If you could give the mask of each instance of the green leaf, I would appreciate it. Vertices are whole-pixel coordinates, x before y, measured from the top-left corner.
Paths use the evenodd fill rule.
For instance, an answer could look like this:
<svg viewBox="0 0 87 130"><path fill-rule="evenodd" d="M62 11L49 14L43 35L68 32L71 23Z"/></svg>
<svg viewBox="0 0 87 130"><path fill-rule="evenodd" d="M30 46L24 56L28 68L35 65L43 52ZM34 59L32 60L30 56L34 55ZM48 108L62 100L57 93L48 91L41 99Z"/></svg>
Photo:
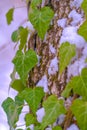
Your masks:
<svg viewBox="0 0 87 130"><path fill-rule="evenodd" d="M78 76L74 77L72 82L73 82L72 86L73 84L73 89L75 93L79 94L81 96L85 99L87 100L87 68L84 68L82 71L80 76Z"/></svg>
<svg viewBox="0 0 87 130"><path fill-rule="evenodd" d="M27 130L32 130L29 128L27 128Z"/></svg>
<svg viewBox="0 0 87 130"><path fill-rule="evenodd" d="M36 126L35 125L34 130L41 130L40 127L41 126Z"/></svg>
<svg viewBox="0 0 87 130"><path fill-rule="evenodd" d="M70 62L72 58L76 55L76 49L75 45L70 44L67 42L63 43L60 47L59 54L60 60L59 65L59 69L60 75L64 70L66 66L67 68L67 66Z"/></svg>
<svg viewBox="0 0 87 130"><path fill-rule="evenodd" d="M16 31L15 31L12 33L11 38L13 42L17 42L19 39L19 33L17 29Z"/></svg>
<svg viewBox="0 0 87 130"><path fill-rule="evenodd" d="M73 86L72 85L72 79L66 86L64 90L61 95L61 96L65 97L69 97L70 93L70 91L71 91Z"/></svg>
<svg viewBox="0 0 87 130"><path fill-rule="evenodd" d="M17 42L20 41L19 49L22 50L27 42L28 33L28 29L21 26L17 29L19 30L16 30L12 33L11 38L13 42Z"/></svg>
<svg viewBox="0 0 87 130"><path fill-rule="evenodd" d="M77 120L77 122L81 130L87 130L87 101L85 102L79 99L78 99L74 101L71 107L71 109L73 113Z"/></svg>
<svg viewBox="0 0 87 130"><path fill-rule="evenodd" d="M25 84L28 76L29 71L35 66L38 60L37 59L36 53L32 50L28 50L24 55L21 50L18 50L15 57L14 58L12 62L14 63L16 71L17 71L20 76L22 82Z"/></svg>
<svg viewBox="0 0 87 130"><path fill-rule="evenodd" d="M11 87L20 93L22 91L26 88L22 83L21 80L17 79L15 80L11 83Z"/></svg>
<svg viewBox="0 0 87 130"><path fill-rule="evenodd" d="M22 96L20 97L24 97L23 98L29 105L29 106L34 114L35 114L35 113L37 110L42 99L44 95L44 93L43 88L39 87L37 87L33 89L29 88L25 89L20 95Z"/></svg>
<svg viewBox="0 0 87 130"><path fill-rule="evenodd" d="M63 100L58 100L56 96L54 95L53 95L49 97L48 98L43 104L44 109L45 107L45 116L43 118L41 125L41 130L42 130L47 126L50 124L54 123L58 117L60 115L66 112L66 109L65 111Z"/></svg>
<svg viewBox="0 0 87 130"><path fill-rule="evenodd" d="M26 126L28 126L32 124L35 124L36 120L36 118L32 115L34 114L29 114L29 113L25 115L25 118Z"/></svg>
<svg viewBox="0 0 87 130"><path fill-rule="evenodd" d="M32 11L29 15L29 19L30 21L33 25L36 30L37 30L38 34L41 39L44 39L44 37L49 27L49 25L51 21L52 17L53 19L54 13L49 7L44 7L42 8L41 9L41 10L36 9L32 10Z"/></svg>
<svg viewBox="0 0 87 130"><path fill-rule="evenodd" d="M16 129L19 130L24 130L22 129Z"/></svg>
<svg viewBox="0 0 87 130"><path fill-rule="evenodd" d="M12 20L13 20L13 16L14 8L11 8L6 14L7 23L8 25L11 24Z"/></svg>
<svg viewBox="0 0 87 130"><path fill-rule="evenodd" d="M32 0L31 5L32 8L36 8L36 6L37 6L43 1L41 0Z"/></svg>
<svg viewBox="0 0 87 130"><path fill-rule="evenodd" d="M13 82L14 82L16 74L16 70L14 66L12 73L10 75L11 81L10 86L12 83Z"/></svg>
<svg viewBox="0 0 87 130"><path fill-rule="evenodd" d="M24 101L18 94L15 98L15 105L17 108L18 116L20 114L24 104Z"/></svg>
<svg viewBox="0 0 87 130"><path fill-rule="evenodd" d="M26 28L24 28L20 30L20 43L19 48L21 51L24 47L24 46L27 42L28 33L28 29Z"/></svg>
<svg viewBox="0 0 87 130"><path fill-rule="evenodd" d="M16 129L19 130L24 130L22 129Z"/></svg>
<svg viewBox="0 0 87 130"><path fill-rule="evenodd" d="M2 106L7 115L8 121L9 126L10 124L10 128L15 128L16 126L16 122L18 121L19 117L20 114L23 107L23 103L24 103L22 99L20 99L17 95L15 98L15 101L9 97L2 103ZM20 108L20 106L21 106L21 107Z"/></svg>
<svg viewBox="0 0 87 130"><path fill-rule="evenodd" d="M85 60L85 63L87 63L87 57Z"/></svg>
<svg viewBox="0 0 87 130"><path fill-rule="evenodd" d="M68 92L73 88L74 93L78 94L83 97L83 99L87 100L87 68L84 68L82 71L80 76L76 76L72 78L70 82L68 84L65 90L65 97L66 97L70 94ZM70 90L70 88L71 88L71 89ZM67 92L66 93L66 91L67 91ZM63 94L64 94L64 93L63 92Z"/></svg>
<svg viewBox="0 0 87 130"><path fill-rule="evenodd" d="M87 18L87 0L83 0L82 4L81 5L82 10L83 9L86 16Z"/></svg>
<svg viewBox="0 0 87 130"><path fill-rule="evenodd" d="M55 126L52 130L61 130L63 129L59 126Z"/></svg>
<svg viewBox="0 0 87 130"><path fill-rule="evenodd" d="M87 19L80 27L78 30L78 34L84 37L84 38L87 42Z"/></svg>

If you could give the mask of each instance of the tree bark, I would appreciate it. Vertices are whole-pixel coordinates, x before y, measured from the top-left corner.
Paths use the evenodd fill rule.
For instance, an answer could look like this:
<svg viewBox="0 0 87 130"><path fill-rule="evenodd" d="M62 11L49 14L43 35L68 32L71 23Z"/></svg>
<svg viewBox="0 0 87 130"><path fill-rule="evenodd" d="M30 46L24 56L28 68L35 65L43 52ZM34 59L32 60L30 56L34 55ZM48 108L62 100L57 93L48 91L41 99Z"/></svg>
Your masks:
<svg viewBox="0 0 87 130"><path fill-rule="evenodd" d="M68 17L69 14L72 9L70 7L70 2L73 0L45 0L45 1L44 5L48 5L53 9L55 14L50 26L50 28L47 33L44 40L42 41L38 36L36 32L32 37L30 37L28 45L29 49L31 49L30 48L35 50L38 56L40 56L40 64L34 67L34 68L29 74L29 78L28 82L29 86L35 87L37 84L45 74L47 77L48 82L49 94L54 94L58 96L56 97L60 97L62 92L64 89L66 85L67 77L67 67L60 77L59 72L59 70L54 74L49 75L48 70L50 66L50 64L53 58L57 57L58 61L59 61L59 51L60 43L59 43L61 35L62 35L63 28L57 25L59 24L57 22L59 19L66 18L67 20L65 27L69 26L72 20L72 19ZM53 53L50 51L50 47L51 45L56 49L55 53ZM65 129L63 125L64 130L69 126L71 122L68 123L68 125L66 125L67 123L67 121L65 121ZM78 13L80 10L80 9L76 9ZM72 113L70 113L72 118ZM59 66L59 62L58 62L58 66Z"/></svg>
<svg viewBox="0 0 87 130"><path fill-rule="evenodd" d="M56 0L52 0L48 2L49 1L45 0L45 5L50 5L52 9L53 9L55 14L53 20L52 19L52 24L45 37L45 40L43 41L39 38L37 34L34 34L32 38L29 39L29 48L35 49L37 55L41 57L40 61L40 65L35 67L30 73L29 78L29 86L35 86L42 77L42 76L46 75L48 80L48 87L50 91L50 93L55 94L59 97L64 88L66 84L67 75L66 71L60 76L58 72L54 73L56 74L49 75L48 72L49 67L52 59L56 57L58 57L57 58L59 62L59 42L62 32L63 29L60 27L59 27L57 22L58 20L63 18L67 18L67 22L66 26L68 26L70 23L71 19L67 17L71 9L70 8L70 0L59 0L61 1ZM50 48L49 50L51 44L54 48L55 48L56 52L55 54L51 53Z"/></svg>

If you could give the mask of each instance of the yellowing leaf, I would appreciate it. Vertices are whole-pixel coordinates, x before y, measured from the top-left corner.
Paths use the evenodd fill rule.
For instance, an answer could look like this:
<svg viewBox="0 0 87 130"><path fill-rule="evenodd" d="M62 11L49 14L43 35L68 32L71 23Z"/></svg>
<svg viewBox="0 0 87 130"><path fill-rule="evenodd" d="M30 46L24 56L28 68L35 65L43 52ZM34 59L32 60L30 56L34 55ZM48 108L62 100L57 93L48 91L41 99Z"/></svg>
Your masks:
<svg viewBox="0 0 87 130"><path fill-rule="evenodd" d="M8 25L12 22L13 18L13 16L14 8L11 8L6 14L7 23Z"/></svg>
<svg viewBox="0 0 87 130"><path fill-rule="evenodd" d="M76 49L75 45L70 44L67 42L63 43L60 47L59 54L60 60L59 65L59 69L60 75L64 70L66 66L67 68L67 66L70 62L72 58L76 55Z"/></svg>
<svg viewBox="0 0 87 130"><path fill-rule="evenodd" d="M62 114L66 112L66 111L64 107L63 100L58 100L56 96L54 95L53 95L49 97L48 98L43 104L44 109L45 107L45 116L43 118L41 125L41 130L45 130L43 129L48 126L50 124L54 123L60 114Z"/></svg>
<svg viewBox="0 0 87 130"><path fill-rule="evenodd" d="M73 113L77 120L77 122L80 128L80 130L87 130L87 101L85 102L79 99L78 99L74 101L71 107L71 109Z"/></svg>
<svg viewBox="0 0 87 130"><path fill-rule="evenodd" d="M17 71L20 77L22 82L25 84L26 82L29 71L35 66L38 60L37 59L36 53L32 50L27 51L24 55L22 52L23 51L18 50L15 57L14 58L12 62L14 63L16 71Z"/></svg>
<svg viewBox="0 0 87 130"><path fill-rule="evenodd" d="M29 19L31 23L32 23L34 27L37 31L40 38L43 39L44 39L44 37L49 27L49 25L51 21L52 17L53 19L54 13L49 7L44 7L42 8L40 9L42 10L34 9L33 9L31 13L29 15Z"/></svg>
<svg viewBox="0 0 87 130"><path fill-rule="evenodd" d="M84 38L87 42L87 19L80 27L78 30L78 34L84 37Z"/></svg>

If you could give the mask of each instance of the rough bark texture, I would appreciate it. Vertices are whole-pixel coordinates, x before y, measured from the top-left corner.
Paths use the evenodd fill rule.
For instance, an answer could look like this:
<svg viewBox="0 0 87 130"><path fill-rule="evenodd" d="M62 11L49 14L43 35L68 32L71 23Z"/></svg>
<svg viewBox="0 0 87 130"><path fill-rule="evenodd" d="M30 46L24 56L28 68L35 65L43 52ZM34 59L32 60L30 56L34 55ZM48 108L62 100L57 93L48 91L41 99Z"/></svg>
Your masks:
<svg viewBox="0 0 87 130"><path fill-rule="evenodd" d="M29 86L35 86L39 80L40 80L43 75L47 75L48 81L48 87L50 91L50 93L58 95L58 97L60 96L61 92L64 88L66 83L66 71L61 75L63 76L59 76L58 71L57 73L53 75L49 75L48 73L48 69L51 61L54 57L57 57L59 61L59 42L62 32L63 29L60 26L59 28L57 22L59 19L66 18L67 18L67 25L66 25L67 27L70 23L71 19L67 17L69 16L68 15L70 11L70 0L61 0L59 1L55 0L51 0L50 3L46 0L45 3L45 5L50 5L53 10L54 10L55 14L53 21L52 19L52 24L45 37L45 40L43 41L36 35L38 34L34 34L33 38L30 38L29 43L29 48L35 49L38 56L41 56L40 65L35 67L31 72L29 76ZM52 43L52 46L56 49L56 53L55 54L51 53L50 49L49 48Z"/></svg>
<svg viewBox="0 0 87 130"><path fill-rule="evenodd" d="M48 72L49 67L52 59L56 57L58 57L57 58L59 62L59 51L60 43L59 45L60 38L62 34L63 28L59 27L57 22L58 20L63 18L67 18L66 27L69 26L72 20L72 19L68 17L69 14L71 10L70 5L71 0L49 0L51 1L45 0L45 4L43 5L49 5L53 9L55 14L49 29L46 35L44 40L42 41L38 36L36 32L32 37L30 37L28 45L29 49L31 48L35 50L37 54L37 55L41 57L40 62L40 64L38 65L30 72L29 77L29 86L35 87L38 82L39 82L42 77L42 76L46 75L47 77L48 83L48 87L50 91L50 94L54 94L58 96L59 98L61 95L61 93L64 89L66 84L67 76L67 67L61 76L60 77L59 72L57 72L53 75L49 75ZM73 118L71 111L69 111L69 112L66 116L66 120L70 113L70 119L69 123L67 119L65 122L65 126L63 123L63 129L66 130L67 128L70 124L72 120L72 116ZM50 48L49 50L51 44L56 50L56 53L51 53ZM80 13L81 10L79 9L76 11Z"/></svg>

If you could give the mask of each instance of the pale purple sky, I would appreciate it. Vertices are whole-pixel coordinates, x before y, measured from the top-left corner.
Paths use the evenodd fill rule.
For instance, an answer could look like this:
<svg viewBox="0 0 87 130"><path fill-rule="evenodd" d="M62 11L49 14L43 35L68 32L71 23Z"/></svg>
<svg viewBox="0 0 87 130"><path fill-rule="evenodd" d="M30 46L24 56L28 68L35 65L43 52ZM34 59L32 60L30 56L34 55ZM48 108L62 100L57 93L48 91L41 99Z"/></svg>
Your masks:
<svg viewBox="0 0 87 130"><path fill-rule="evenodd" d="M7 122L7 118L1 107L2 102L8 95L8 91L10 80L10 73L12 72L13 66L11 62L12 59L15 53L14 46L14 42L13 44L11 40L10 36L11 38L11 33L27 19L27 12L26 7L20 8L15 9L14 16L14 20L11 24L11 25L8 26L6 22L6 18L5 15L9 8L10 9L12 7L17 7L26 6L23 0L1 0L0 3L0 130L9 130L9 128ZM9 96L14 97L16 93L12 89Z"/></svg>

